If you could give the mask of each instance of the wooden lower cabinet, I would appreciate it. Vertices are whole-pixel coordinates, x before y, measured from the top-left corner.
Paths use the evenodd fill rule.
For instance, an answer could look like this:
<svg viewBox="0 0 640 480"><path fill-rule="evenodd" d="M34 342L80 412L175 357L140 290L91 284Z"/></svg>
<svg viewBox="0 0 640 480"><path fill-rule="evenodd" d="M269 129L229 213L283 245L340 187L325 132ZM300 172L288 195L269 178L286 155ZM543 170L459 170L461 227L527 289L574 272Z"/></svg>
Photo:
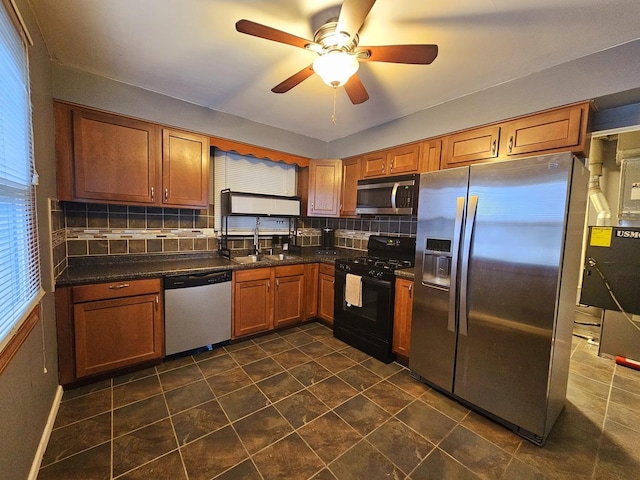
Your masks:
<svg viewBox="0 0 640 480"><path fill-rule="evenodd" d="M411 336L412 311L414 282L412 280L397 278L395 282L394 326L393 331L392 351L407 358L409 357Z"/></svg>
<svg viewBox="0 0 640 480"><path fill-rule="evenodd" d="M318 298L319 276L319 263L304 264L305 286L304 311L304 320L315 318L318 314Z"/></svg>
<svg viewBox="0 0 640 480"><path fill-rule="evenodd" d="M332 265L320 264L319 274L318 299L318 317L332 324L334 315L334 287L335 267Z"/></svg>
<svg viewBox="0 0 640 480"><path fill-rule="evenodd" d="M232 307L233 311L232 334L234 338L267 331L273 328L273 317L271 283L271 268L260 268L233 272L233 300Z"/></svg>
<svg viewBox="0 0 640 480"><path fill-rule="evenodd" d="M305 279L304 265L292 265L288 266L273 267L275 281L274 296L274 328L301 322L304 318Z"/></svg>
<svg viewBox="0 0 640 480"><path fill-rule="evenodd" d="M163 305L160 279L150 279L69 287L59 287L56 291L56 314L58 335L60 383L64 385L92 376L161 359L164 355L164 334Z"/></svg>

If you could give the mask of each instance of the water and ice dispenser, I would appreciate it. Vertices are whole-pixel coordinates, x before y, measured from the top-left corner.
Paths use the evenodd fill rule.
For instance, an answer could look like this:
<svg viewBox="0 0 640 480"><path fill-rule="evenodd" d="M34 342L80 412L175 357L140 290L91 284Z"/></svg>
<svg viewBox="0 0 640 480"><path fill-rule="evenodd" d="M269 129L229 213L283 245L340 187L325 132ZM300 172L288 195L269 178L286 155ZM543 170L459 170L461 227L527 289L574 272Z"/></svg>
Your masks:
<svg viewBox="0 0 640 480"><path fill-rule="evenodd" d="M450 287L450 282L452 259L452 240L448 239L432 238L426 238L424 252L422 278L422 283L426 285L433 285L448 288Z"/></svg>

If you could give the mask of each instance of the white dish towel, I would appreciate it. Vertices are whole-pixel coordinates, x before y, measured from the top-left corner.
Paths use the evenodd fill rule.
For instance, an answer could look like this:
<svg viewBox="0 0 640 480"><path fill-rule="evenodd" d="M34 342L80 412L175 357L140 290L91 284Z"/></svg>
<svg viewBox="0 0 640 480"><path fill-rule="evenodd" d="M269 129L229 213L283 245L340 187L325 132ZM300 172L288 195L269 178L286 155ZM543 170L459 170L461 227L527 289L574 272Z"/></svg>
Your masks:
<svg viewBox="0 0 640 480"><path fill-rule="evenodd" d="M362 307L362 277L357 275L347 274L346 277L345 295L345 299L346 303L352 305L350 306Z"/></svg>

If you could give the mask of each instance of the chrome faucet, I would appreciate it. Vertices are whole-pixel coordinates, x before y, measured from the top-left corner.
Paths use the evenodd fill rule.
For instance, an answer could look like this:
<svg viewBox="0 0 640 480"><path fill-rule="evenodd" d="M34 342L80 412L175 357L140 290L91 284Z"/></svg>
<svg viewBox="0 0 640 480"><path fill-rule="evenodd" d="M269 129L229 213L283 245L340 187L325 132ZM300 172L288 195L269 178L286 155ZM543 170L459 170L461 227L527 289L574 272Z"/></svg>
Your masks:
<svg viewBox="0 0 640 480"><path fill-rule="evenodd" d="M254 246L254 252L252 252L256 255L258 255L262 252L260 252L259 239L259 223L260 221L258 216L256 219L256 226L254 232L254 242L253 240Z"/></svg>

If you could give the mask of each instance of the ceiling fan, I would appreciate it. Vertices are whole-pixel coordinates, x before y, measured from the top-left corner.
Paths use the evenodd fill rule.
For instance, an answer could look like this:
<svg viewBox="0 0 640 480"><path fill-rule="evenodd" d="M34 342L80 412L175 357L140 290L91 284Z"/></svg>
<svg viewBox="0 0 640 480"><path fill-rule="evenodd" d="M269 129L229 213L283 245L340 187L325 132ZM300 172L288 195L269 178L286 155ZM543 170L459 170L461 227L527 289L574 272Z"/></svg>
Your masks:
<svg viewBox="0 0 640 480"><path fill-rule="evenodd" d="M438 54L438 46L423 44L375 46L358 46L359 38L358 33L376 0L344 0L338 18L331 18L317 29L311 41L280 30L245 19L236 22L236 31L312 51L320 55L314 62L280 83L271 90L275 93L285 93L315 73L321 76L324 82L335 88L343 85L352 103L361 104L370 98L357 73L360 61L371 61L410 64L431 64Z"/></svg>

